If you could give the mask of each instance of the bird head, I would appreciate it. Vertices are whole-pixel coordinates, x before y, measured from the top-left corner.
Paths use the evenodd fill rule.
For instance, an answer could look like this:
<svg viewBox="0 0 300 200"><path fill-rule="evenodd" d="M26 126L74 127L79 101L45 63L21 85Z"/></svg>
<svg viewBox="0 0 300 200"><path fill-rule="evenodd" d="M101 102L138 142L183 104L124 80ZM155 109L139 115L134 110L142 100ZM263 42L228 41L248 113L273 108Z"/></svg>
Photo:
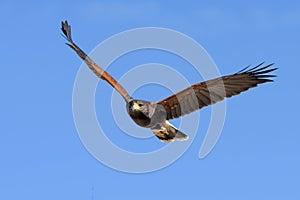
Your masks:
<svg viewBox="0 0 300 200"><path fill-rule="evenodd" d="M142 100L132 100L127 103L127 111L130 116L134 121L134 122L143 127L151 127L163 122L166 120L166 112L162 105L158 105L155 103Z"/></svg>
<svg viewBox="0 0 300 200"><path fill-rule="evenodd" d="M141 100L133 100L129 102L128 105L128 109L129 113L130 111L135 112L146 112L147 110L147 104L148 102Z"/></svg>
<svg viewBox="0 0 300 200"><path fill-rule="evenodd" d="M137 124L141 126L145 126L149 124L151 120L149 114L150 104L151 103L146 101L140 100L131 100L127 105L127 111L130 116Z"/></svg>

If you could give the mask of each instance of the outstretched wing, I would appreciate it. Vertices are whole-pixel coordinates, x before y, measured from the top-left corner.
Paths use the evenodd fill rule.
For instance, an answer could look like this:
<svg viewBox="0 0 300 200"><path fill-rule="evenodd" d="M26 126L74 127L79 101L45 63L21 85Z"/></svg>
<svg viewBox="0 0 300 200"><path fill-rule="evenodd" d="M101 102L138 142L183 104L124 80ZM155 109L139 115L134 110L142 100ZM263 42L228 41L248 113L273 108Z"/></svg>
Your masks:
<svg viewBox="0 0 300 200"><path fill-rule="evenodd" d="M267 82L272 82L273 80L269 78L275 77L275 75L267 74L277 69L278 68L268 68L274 64L271 64L261 67L264 64L262 63L257 66L253 68L249 69L247 67L237 73L231 75L225 76L207 81L195 84L187 88L180 92L160 101L155 103L162 104L167 113L167 119L177 118L181 116L202 108L202 107L210 105L220 101L227 97L227 98L238 94L251 88L255 87L259 84Z"/></svg>
<svg viewBox="0 0 300 200"><path fill-rule="evenodd" d="M94 62L93 62L91 58L74 43L71 36L71 27L68 23L67 21L63 22L62 21L62 25L61 29L69 43L65 43L69 46L74 50L87 65L95 74L98 77L108 82L111 86L117 90L119 94L123 97L126 102L129 102L131 98L130 96L124 88L109 74L105 71L99 66Z"/></svg>

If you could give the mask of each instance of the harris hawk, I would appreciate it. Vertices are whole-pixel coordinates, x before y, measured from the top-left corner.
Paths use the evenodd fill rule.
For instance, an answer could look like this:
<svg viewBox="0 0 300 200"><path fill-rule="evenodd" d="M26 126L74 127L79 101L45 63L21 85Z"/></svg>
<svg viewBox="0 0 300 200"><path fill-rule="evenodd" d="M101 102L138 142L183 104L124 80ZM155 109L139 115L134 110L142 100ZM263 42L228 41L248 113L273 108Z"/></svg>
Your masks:
<svg viewBox="0 0 300 200"><path fill-rule="evenodd" d="M183 133L171 124L170 124L168 120L180 117L209 105L222 101L224 98L228 98L241 93L260 84L268 82L273 82L272 78L277 76L276 75L268 74L278 68L270 68L274 64L263 65L264 63L252 68L247 67L234 74L225 76L194 84L187 88L162 100L155 102L151 102L132 98L124 88L109 74L99 66L82 50L74 43L71 34L71 27L66 20L62 24L61 29L68 42L67 45L72 48L94 73L99 78L106 81L122 96L126 103L126 108L129 115L136 124L146 128L150 128L159 140L163 142L171 142L177 140L182 141L188 139L188 135Z"/></svg>

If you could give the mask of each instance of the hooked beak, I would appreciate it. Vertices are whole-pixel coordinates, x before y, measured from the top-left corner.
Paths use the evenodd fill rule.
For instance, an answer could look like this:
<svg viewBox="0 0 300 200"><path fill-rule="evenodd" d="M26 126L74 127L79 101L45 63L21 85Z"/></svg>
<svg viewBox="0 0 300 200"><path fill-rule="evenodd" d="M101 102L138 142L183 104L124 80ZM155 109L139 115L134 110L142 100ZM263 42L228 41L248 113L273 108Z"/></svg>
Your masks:
<svg viewBox="0 0 300 200"><path fill-rule="evenodd" d="M141 107L137 104L139 103L134 102L133 106L134 110L139 110L140 108Z"/></svg>

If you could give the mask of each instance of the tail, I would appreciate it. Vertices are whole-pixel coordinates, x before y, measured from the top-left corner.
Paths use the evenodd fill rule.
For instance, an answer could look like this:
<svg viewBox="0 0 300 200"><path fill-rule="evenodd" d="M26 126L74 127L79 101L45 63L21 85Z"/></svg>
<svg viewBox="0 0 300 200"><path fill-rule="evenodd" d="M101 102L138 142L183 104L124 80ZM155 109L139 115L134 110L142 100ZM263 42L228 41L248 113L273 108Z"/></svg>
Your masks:
<svg viewBox="0 0 300 200"><path fill-rule="evenodd" d="M185 134L180 131L175 127L167 121L165 121L165 123L161 125L157 125L156 127L151 129L158 139L159 139L163 142L172 142L176 140L181 141L187 140L189 138L188 135Z"/></svg>

